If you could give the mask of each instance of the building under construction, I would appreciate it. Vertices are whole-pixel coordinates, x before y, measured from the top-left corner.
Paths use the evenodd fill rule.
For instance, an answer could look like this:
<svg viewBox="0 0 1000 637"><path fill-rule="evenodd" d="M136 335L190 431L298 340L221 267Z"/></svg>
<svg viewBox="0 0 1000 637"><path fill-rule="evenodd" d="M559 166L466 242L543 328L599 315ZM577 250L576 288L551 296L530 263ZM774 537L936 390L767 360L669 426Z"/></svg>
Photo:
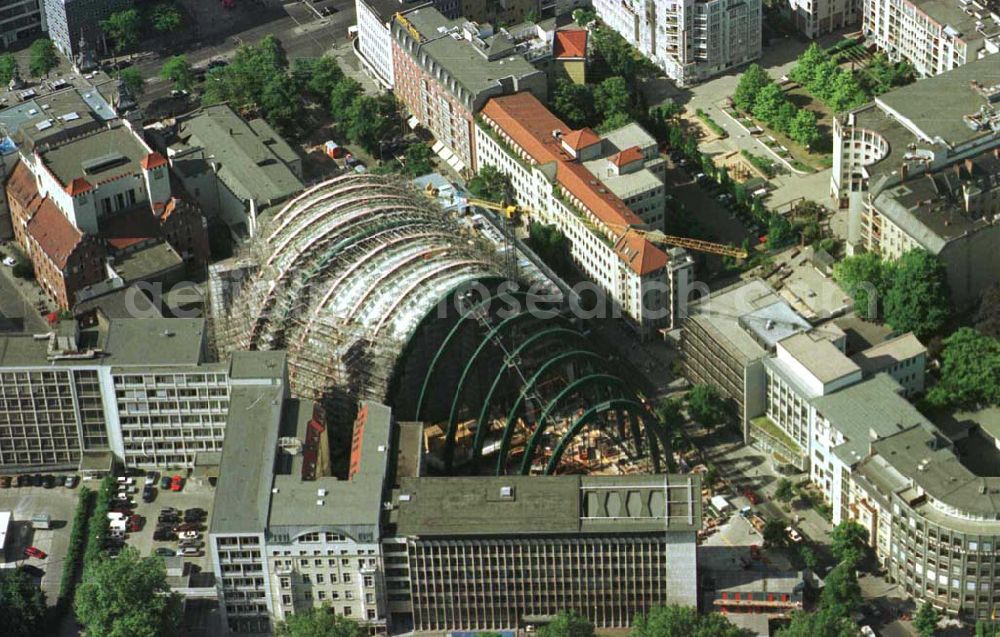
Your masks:
<svg viewBox="0 0 1000 637"><path fill-rule="evenodd" d="M400 420L423 421L430 468L449 473L628 473L664 469L669 455L666 437L630 384L613 370L563 308L519 289L496 256L468 224L463 224L407 182L393 177L351 174L319 184L299 195L265 222L241 259L239 271L248 275L214 321L219 349L287 349L292 393L325 406L329 415L350 416L359 399L389 403Z"/></svg>

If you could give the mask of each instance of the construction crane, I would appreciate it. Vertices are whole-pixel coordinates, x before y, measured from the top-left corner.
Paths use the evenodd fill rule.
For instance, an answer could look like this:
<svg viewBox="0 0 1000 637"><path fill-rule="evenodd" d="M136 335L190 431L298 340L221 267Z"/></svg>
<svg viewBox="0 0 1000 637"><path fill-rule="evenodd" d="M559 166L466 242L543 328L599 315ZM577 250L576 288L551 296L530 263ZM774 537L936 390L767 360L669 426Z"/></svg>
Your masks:
<svg viewBox="0 0 1000 637"><path fill-rule="evenodd" d="M680 247L691 250L742 259L746 259L748 255L747 251L741 248L697 239L668 235L658 230L645 230L629 226L610 224L624 232L631 230L654 244Z"/></svg>

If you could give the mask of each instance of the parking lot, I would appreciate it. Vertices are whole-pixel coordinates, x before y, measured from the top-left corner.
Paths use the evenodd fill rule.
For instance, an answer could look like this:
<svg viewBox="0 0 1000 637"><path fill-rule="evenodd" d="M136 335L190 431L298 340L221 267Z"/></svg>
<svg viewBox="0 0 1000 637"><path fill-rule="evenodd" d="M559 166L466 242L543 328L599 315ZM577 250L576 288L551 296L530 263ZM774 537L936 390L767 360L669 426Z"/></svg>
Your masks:
<svg viewBox="0 0 1000 637"><path fill-rule="evenodd" d="M3 550L3 567L15 567L23 564L35 566L42 571L41 584L49 605L54 605L58 598L59 585L68 544L72 519L77 503L80 486L72 489L59 486L50 489L39 487L27 487L0 489L0 511L12 511L12 518ZM33 529L31 519L38 514L50 515L51 529ZM34 546L47 554L46 559L25 558L24 549L29 546ZM92 488L96 488L96 482L83 482Z"/></svg>
<svg viewBox="0 0 1000 637"><path fill-rule="evenodd" d="M187 509L200 508L208 512L197 541L206 542L207 523L211 513L211 507L215 489L196 480L186 480L181 491L177 492L161 489L158 480L154 491L155 497L153 501L148 503L142 501L143 477L133 477L138 491L132 496L135 503L134 513L145 518L145 523L140 531L129 533L126 539L128 545L137 549L141 555L151 555L159 548L178 549L178 541L154 541L153 537L159 514L165 508L171 507L182 512ZM188 573L211 573L211 562L207 555L207 543L200 548L201 556L184 558L190 566Z"/></svg>

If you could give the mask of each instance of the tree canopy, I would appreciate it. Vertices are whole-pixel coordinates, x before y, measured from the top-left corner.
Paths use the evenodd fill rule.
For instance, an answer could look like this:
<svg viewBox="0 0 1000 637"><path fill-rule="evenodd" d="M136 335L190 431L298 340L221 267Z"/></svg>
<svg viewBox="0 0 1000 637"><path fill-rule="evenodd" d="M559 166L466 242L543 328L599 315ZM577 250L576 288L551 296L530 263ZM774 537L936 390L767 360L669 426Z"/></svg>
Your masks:
<svg viewBox="0 0 1000 637"><path fill-rule="evenodd" d="M836 611L826 608L821 608L811 612L797 611L792 614L792 620L788 626L780 629L776 632L777 637L858 637L858 626L847 616L836 615Z"/></svg>
<svg viewBox="0 0 1000 637"><path fill-rule="evenodd" d="M859 562L866 545L868 534L865 528L855 521L849 520L840 523L833 530L831 536L831 552L839 562L848 564L853 568Z"/></svg>
<svg viewBox="0 0 1000 637"><path fill-rule="evenodd" d="M821 138L821 134L818 126L816 113L811 110L807 109L800 109L795 113L787 127L788 135L795 141L805 147L814 147Z"/></svg>
<svg viewBox="0 0 1000 637"><path fill-rule="evenodd" d="M833 276L835 280L853 300L854 311L861 317L872 321L879 317L885 296L893 278L895 264L883 260L876 253L863 253L847 257L835 264L833 270Z"/></svg>
<svg viewBox="0 0 1000 637"><path fill-rule="evenodd" d="M30 52L29 71L32 76L37 77L45 76L53 69L58 66L59 61L55 46L51 40L43 38L34 40L30 47Z"/></svg>
<svg viewBox="0 0 1000 637"><path fill-rule="evenodd" d="M594 637L594 628L590 621L584 616L571 612L563 611L558 614L554 620L538 629L538 637Z"/></svg>
<svg viewBox="0 0 1000 637"><path fill-rule="evenodd" d="M763 540L765 545L771 547L777 547L784 546L787 542L787 537L785 531L785 525L781 520L775 519L766 521L762 533Z"/></svg>
<svg viewBox="0 0 1000 637"><path fill-rule="evenodd" d="M193 86L195 80L193 70L185 55L177 55L168 59L162 66L159 74L161 78L173 82L175 90L190 90Z"/></svg>
<svg viewBox="0 0 1000 637"><path fill-rule="evenodd" d="M183 21L181 13L174 5L167 3L163 3L154 7L150 15L150 20L154 30L164 33L174 31L180 27Z"/></svg>
<svg viewBox="0 0 1000 637"><path fill-rule="evenodd" d="M101 28L106 36L112 41L113 48L117 54L138 43L140 35L140 18L138 10L133 8L113 13L100 23Z"/></svg>
<svg viewBox="0 0 1000 637"><path fill-rule="evenodd" d="M509 177L498 169L492 166L483 166L477 175L467 182L467 190L477 198L496 202L500 202L509 200L512 189Z"/></svg>
<svg viewBox="0 0 1000 637"><path fill-rule="evenodd" d="M8 52L0 55L0 85L7 86L16 73L18 66L17 60L13 54Z"/></svg>
<svg viewBox="0 0 1000 637"><path fill-rule="evenodd" d="M823 63L828 61L828 57L815 41L797 58L794 66L789 74L791 78L800 84L805 85L810 84L815 76L817 68Z"/></svg>
<svg viewBox="0 0 1000 637"><path fill-rule="evenodd" d="M0 624L3 628L3 634L8 637L34 637L42 632L46 609L45 595L28 574L21 568L0 570Z"/></svg>
<svg viewBox="0 0 1000 637"><path fill-rule="evenodd" d="M367 630L363 630L355 620L337 615L329 606L315 607L303 612L297 612L289 616L287 620L278 624L275 631L276 637L363 637L368 634Z"/></svg>
<svg viewBox="0 0 1000 637"><path fill-rule="evenodd" d="M732 97L734 105L741 111L748 112L752 110L758 93L766 86L772 82L764 70L758 64L754 63L749 66L740 76L740 78Z"/></svg>
<svg viewBox="0 0 1000 637"><path fill-rule="evenodd" d="M707 427L719 424L725 421L727 414L723 400L714 386L705 384L698 384L693 387L686 397L689 412L692 418Z"/></svg>
<svg viewBox="0 0 1000 637"><path fill-rule="evenodd" d="M594 102L594 89L588 85L578 84L563 78L556 80L555 87L550 102L553 112L569 125L575 128L579 128L590 125L595 121L597 113Z"/></svg>
<svg viewBox="0 0 1000 637"><path fill-rule="evenodd" d="M150 557L142 558L134 548L126 547L116 558L97 560L86 568L84 579L76 591L74 608L77 618L85 627L87 634L108 637L175 637L181 621L182 609L180 596L170 591L163 562L160 558Z"/></svg>
<svg viewBox="0 0 1000 637"><path fill-rule="evenodd" d="M134 67L129 67L119 72L119 77L132 96L138 97L144 94L145 90L145 81L138 69Z"/></svg>
<svg viewBox="0 0 1000 637"><path fill-rule="evenodd" d="M938 622L940 618L938 612L931 603L925 601L920 607L913 619L913 624L921 637L931 637L935 634Z"/></svg>
<svg viewBox="0 0 1000 637"><path fill-rule="evenodd" d="M405 155L406 161L406 173L414 178L434 171L434 166L432 162L434 154L431 148L426 143L415 143L408 147Z"/></svg>
<svg viewBox="0 0 1000 637"><path fill-rule="evenodd" d="M970 407L1000 405L1000 340L980 333L968 327L962 327L944 339L941 360L940 381L928 392L927 400L933 407L963 406Z"/></svg>
<svg viewBox="0 0 1000 637"><path fill-rule="evenodd" d="M950 316L950 291L947 283L944 265L937 257L922 249L916 249L903 253L892 275L892 282L885 299L885 319L895 330L903 332L912 331L919 338L927 338L938 332Z"/></svg>
<svg viewBox="0 0 1000 637"><path fill-rule="evenodd" d="M684 606L671 605L652 608L647 614L635 616L629 637L745 637L746 633L741 629L731 624L725 616L717 613L699 614L696 609Z"/></svg>

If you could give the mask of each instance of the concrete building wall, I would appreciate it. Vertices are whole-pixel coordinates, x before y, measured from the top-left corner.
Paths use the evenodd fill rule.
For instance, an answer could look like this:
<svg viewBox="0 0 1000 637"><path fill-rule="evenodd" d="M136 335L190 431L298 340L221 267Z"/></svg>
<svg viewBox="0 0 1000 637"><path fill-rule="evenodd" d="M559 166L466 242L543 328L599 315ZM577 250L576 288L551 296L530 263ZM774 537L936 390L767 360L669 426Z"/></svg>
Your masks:
<svg viewBox="0 0 1000 637"><path fill-rule="evenodd" d="M358 50L360 54L371 66L378 81L385 87L391 89L394 85L394 71L392 37L388 24L382 21L377 12L373 10L365 0L356 0L356 7L358 31Z"/></svg>
<svg viewBox="0 0 1000 637"><path fill-rule="evenodd" d="M79 52L79 42L82 36L93 49L104 51L104 40L99 23L115 12L131 8L134 4L133 0L44 0L44 11L48 25L49 38L64 55L71 58Z"/></svg>
<svg viewBox="0 0 1000 637"><path fill-rule="evenodd" d="M916 3L906 0L863 0L862 30L871 42L886 54L893 61L908 60L920 75L933 76L955 68L976 59L975 54L969 56L969 43L965 38L981 39L978 33L959 34L946 31L947 24L942 24L925 13Z"/></svg>
<svg viewBox="0 0 1000 637"><path fill-rule="evenodd" d="M810 38L816 38L827 33L858 24L860 17L860 0L788 0L787 10L793 23L800 32Z"/></svg>
<svg viewBox="0 0 1000 637"><path fill-rule="evenodd" d="M27 41L40 36L47 27L44 14L41 9L41 0L8 0L0 4L0 46L7 48L11 47L19 41ZM27 75L27 68L22 72Z"/></svg>

